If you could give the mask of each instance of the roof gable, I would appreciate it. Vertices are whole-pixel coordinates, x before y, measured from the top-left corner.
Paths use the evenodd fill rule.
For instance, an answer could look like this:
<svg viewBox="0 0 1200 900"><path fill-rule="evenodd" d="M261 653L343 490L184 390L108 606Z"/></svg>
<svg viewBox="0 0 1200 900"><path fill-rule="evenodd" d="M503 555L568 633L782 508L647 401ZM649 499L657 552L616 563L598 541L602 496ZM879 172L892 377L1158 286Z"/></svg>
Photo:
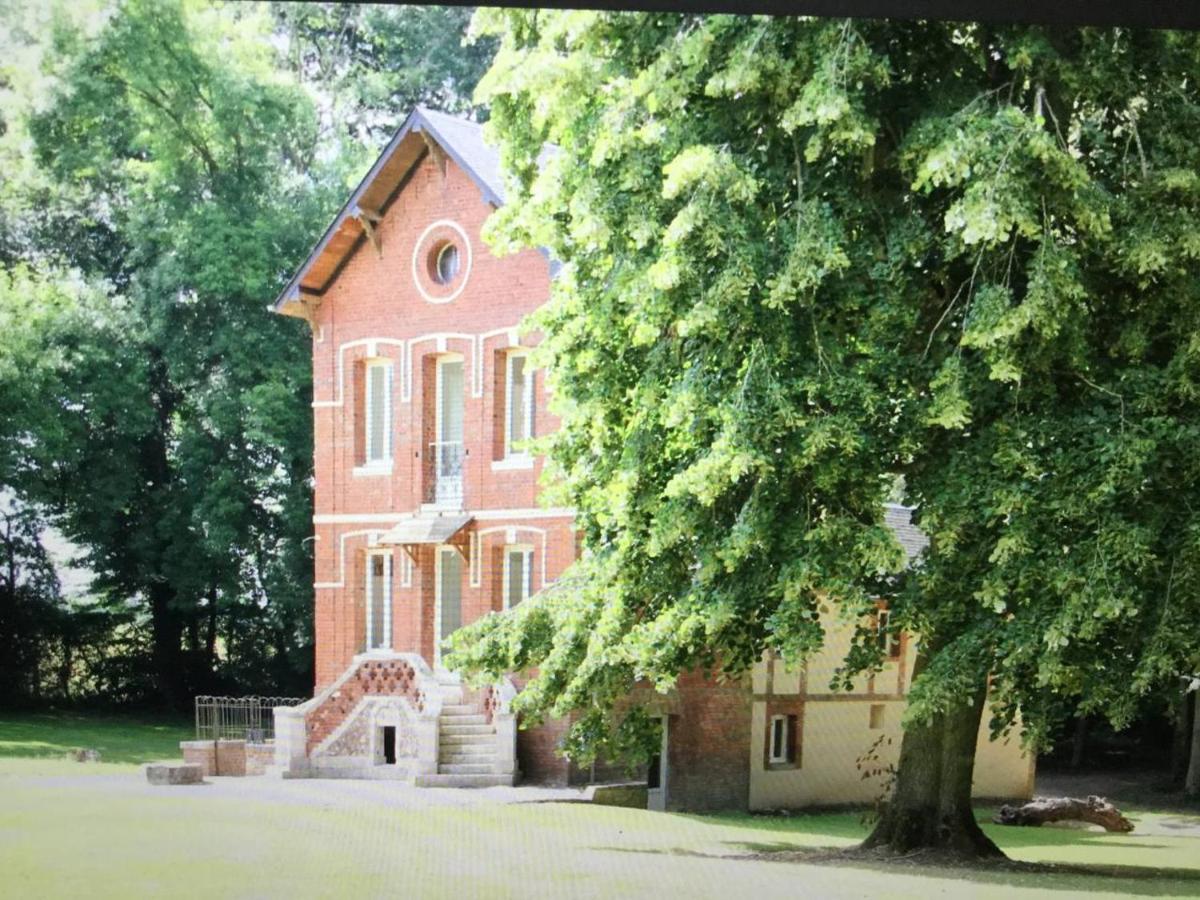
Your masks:
<svg viewBox="0 0 1200 900"><path fill-rule="evenodd" d="M502 205L504 196L498 153L484 142L480 124L417 106L410 114L346 202L309 255L271 306L274 311L307 318L310 305L321 297L336 277L342 266L365 240L418 165L430 153L443 153L465 172L479 188L484 200L495 206Z"/></svg>

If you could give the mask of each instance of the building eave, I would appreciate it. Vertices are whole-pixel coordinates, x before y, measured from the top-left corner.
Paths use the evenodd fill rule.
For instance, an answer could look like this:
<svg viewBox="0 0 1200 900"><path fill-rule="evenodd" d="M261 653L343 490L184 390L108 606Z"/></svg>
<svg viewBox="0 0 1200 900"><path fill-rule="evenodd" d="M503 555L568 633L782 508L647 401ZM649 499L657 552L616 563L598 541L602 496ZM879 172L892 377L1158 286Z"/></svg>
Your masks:
<svg viewBox="0 0 1200 900"><path fill-rule="evenodd" d="M357 249L365 235L362 218L381 214L426 155L431 142L468 175L480 190L484 201L498 207L503 204L502 187L496 174L490 177L468 158L468 153L447 127L439 127L436 118L449 118L417 106L410 114L352 193L306 258L269 308L280 314L311 318L309 300L318 302L345 263ZM371 194L379 194L381 188L389 198L374 209L365 208L364 198ZM403 151L412 158L398 169L392 164ZM318 267L327 274L319 277Z"/></svg>

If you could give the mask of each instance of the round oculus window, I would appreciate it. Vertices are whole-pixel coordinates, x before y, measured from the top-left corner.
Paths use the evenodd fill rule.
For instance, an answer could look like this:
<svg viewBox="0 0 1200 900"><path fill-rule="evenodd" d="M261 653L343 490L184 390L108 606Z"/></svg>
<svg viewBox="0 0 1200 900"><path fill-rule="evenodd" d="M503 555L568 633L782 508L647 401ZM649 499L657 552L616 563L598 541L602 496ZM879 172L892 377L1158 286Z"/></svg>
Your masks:
<svg viewBox="0 0 1200 900"><path fill-rule="evenodd" d="M446 242L436 249L433 255L431 274L434 281L442 286L448 284L456 278L460 270L460 255L457 245L451 242Z"/></svg>

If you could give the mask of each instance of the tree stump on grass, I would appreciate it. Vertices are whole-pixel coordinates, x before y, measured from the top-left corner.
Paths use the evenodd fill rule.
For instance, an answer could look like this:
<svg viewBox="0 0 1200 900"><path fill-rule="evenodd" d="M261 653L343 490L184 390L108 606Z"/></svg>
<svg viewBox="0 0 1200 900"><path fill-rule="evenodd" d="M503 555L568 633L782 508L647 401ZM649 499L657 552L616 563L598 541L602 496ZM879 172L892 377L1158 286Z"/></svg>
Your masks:
<svg viewBox="0 0 1200 900"><path fill-rule="evenodd" d="M1134 825L1121 812L1104 798L1093 795L1085 799L1064 797L1058 798L1038 797L1020 806L1003 805L992 821L998 825L1039 826L1045 823L1067 820L1078 820L1101 826L1110 832L1132 832Z"/></svg>

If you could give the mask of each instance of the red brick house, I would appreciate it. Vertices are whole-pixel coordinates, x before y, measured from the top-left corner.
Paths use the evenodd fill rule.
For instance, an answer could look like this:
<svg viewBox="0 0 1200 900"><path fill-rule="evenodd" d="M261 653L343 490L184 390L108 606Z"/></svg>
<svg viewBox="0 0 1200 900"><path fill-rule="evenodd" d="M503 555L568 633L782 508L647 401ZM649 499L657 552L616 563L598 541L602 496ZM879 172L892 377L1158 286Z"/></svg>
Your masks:
<svg viewBox="0 0 1200 900"><path fill-rule="evenodd" d="M574 768L553 752L565 723L519 732L507 705L516 688L510 682L475 693L440 666L440 642L459 626L491 611L511 607L555 581L576 556L573 510L540 507L537 487L543 461L526 453L523 442L557 426L547 407L544 377L527 363L531 339L518 334L518 323L548 299L554 266L545 254L530 250L498 258L481 241L481 226L504 198L497 157L474 123L418 108L410 115L273 306L277 312L306 318L312 330L315 440L315 548L316 696L305 705L277 710L277 762L291 775L403 778L430 785L511 783L515 779L579 783L612 773ZM672 695L651 699L664 718L664 753L650 770L650 804L670 808L735 808L866 799L853 759L886 728L896 729L904 691L908 647L901 641L891 670L863 684L860 701L809 691L811 679L764 662L751 680L722 686L696 676L684 677ZM1017 796L1030 768L1017 752L1001 770L1016 774L982 792ZM833 709L833 730L804 738ZM898 528L907 527L907 513L896 512Z"/></svg>

